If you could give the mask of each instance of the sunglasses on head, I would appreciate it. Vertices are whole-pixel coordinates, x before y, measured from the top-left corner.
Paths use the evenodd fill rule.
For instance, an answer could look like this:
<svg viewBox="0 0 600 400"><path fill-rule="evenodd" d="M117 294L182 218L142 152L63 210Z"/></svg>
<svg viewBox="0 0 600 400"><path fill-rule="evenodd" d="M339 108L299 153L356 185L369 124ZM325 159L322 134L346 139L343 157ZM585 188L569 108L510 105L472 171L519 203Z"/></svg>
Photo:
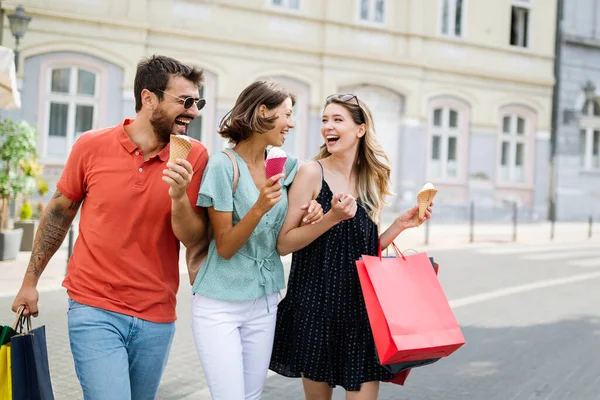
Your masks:
<svg viewBox="0 0 600 400"><path fill-rule="evenodd" d="M206 100L202 98L198 99L192 98L194 97L181 98L159 89L156 89L159 91L169 96L177 99L183 106L186 110L192 107L193 104L196 103L197 109L200 110L205 106L206 102Z"/></svg>
<svg viewBox="0 0 600 400"><path fill-rule="evenodd" d="M326 98L326 103L328 103L333 100L337 100L345 102L355 99L356 105L360 106L359 101L356 95L352 94L332 94Z"/></svg>

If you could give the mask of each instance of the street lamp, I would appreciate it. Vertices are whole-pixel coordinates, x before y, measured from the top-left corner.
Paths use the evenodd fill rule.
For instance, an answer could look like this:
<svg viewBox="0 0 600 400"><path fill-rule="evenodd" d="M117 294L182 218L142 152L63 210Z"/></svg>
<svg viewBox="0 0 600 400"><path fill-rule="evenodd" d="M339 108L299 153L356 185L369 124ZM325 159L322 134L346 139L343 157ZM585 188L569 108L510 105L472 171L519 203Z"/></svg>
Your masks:
<svg viewBox="0 0 600 400"><path fill-rule="evenodd" d="M586 101L590 101L594 100L595 96L595 92L596 88L594 84L589 80L588 80L584 86L583 85L582 89L584 92Z"/></svg>
<svg viewBox="0 0 600 400"><path fill-rule="evenodd" d="M585 99L584 106L581 111L583 115L594 115L588 113L593 113L595 107L592 107L590 112L589 109L590 105L594 105L596 87L589 79L585 85L581 87L584 93Z"/></svg>
<svg viewBox="0 0 600 400"><path fill-rule="evenodd" d="M31 16L26 16L24 13L24 8L20 5L16 8L16 12L8 15L10 27L11 32L15 38L16 42L14 51L15 55L15 68L18 72L19 48L18 50L20 40L24 35L27 29L28 25L32 18Z"/></svg>

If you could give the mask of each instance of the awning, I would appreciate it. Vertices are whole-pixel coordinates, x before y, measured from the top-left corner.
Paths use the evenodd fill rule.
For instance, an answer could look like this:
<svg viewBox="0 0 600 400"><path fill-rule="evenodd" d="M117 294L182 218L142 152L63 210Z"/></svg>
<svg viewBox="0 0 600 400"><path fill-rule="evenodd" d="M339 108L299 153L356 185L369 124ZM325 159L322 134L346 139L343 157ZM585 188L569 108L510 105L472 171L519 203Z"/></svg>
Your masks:
<svg viewBox="0 0 600 400"><path fill-rule="evenodd" d="M21 107L20 93L18 92L17 85L13 50L6 47L0 46L0 109L15 109Z"/></svg>

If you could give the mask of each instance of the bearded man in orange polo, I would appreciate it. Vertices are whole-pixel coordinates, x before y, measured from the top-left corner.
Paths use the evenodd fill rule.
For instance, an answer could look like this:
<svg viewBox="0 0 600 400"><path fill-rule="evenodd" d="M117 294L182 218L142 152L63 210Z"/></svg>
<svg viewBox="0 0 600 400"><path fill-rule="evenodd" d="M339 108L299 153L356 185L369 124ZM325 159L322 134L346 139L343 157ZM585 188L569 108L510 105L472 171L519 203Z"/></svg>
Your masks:
<svg viewBox="0 0 600 400"><path fill-rule="evenodd" d="M179 174L168 165L170 134L185 134L188 126L206 102L198 97L203 78L203 72L169 57L153 56L138 63L134 85L136 116L134 120L126 119L118 126L86 132L74 144L54 195L44 210L23 284L13 303L13 311L24 304L26 315L38 315L38 293L36 285L49 260L61 245L77 212L81 208L79 233L63 284L69 296L68 327L75 368L85 399L154 399L166 364L175 328L176 295L179 283L179 244L206 243L206 220L201 218L195 227L183 229L171 223L172 215L204 214L196 205L200 182L208 157L206 147L192 139L192 149L186 160L175 161L186 172Z"/></svg>

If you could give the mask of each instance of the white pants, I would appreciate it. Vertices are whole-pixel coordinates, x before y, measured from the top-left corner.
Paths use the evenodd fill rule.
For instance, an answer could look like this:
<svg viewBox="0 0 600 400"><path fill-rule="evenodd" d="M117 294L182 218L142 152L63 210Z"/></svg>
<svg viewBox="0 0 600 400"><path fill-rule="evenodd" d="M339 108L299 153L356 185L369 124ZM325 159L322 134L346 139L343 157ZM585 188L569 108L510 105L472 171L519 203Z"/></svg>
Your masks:
<svg viewBox="0 0 600 400"><path fill-rule="evenodd" d="M196 347L213 400L256 400L260 399L270 360L272 350L277 310L277 293L254 300L241 302L218 300L194 294L192 298L192 328Z"/></svg>

